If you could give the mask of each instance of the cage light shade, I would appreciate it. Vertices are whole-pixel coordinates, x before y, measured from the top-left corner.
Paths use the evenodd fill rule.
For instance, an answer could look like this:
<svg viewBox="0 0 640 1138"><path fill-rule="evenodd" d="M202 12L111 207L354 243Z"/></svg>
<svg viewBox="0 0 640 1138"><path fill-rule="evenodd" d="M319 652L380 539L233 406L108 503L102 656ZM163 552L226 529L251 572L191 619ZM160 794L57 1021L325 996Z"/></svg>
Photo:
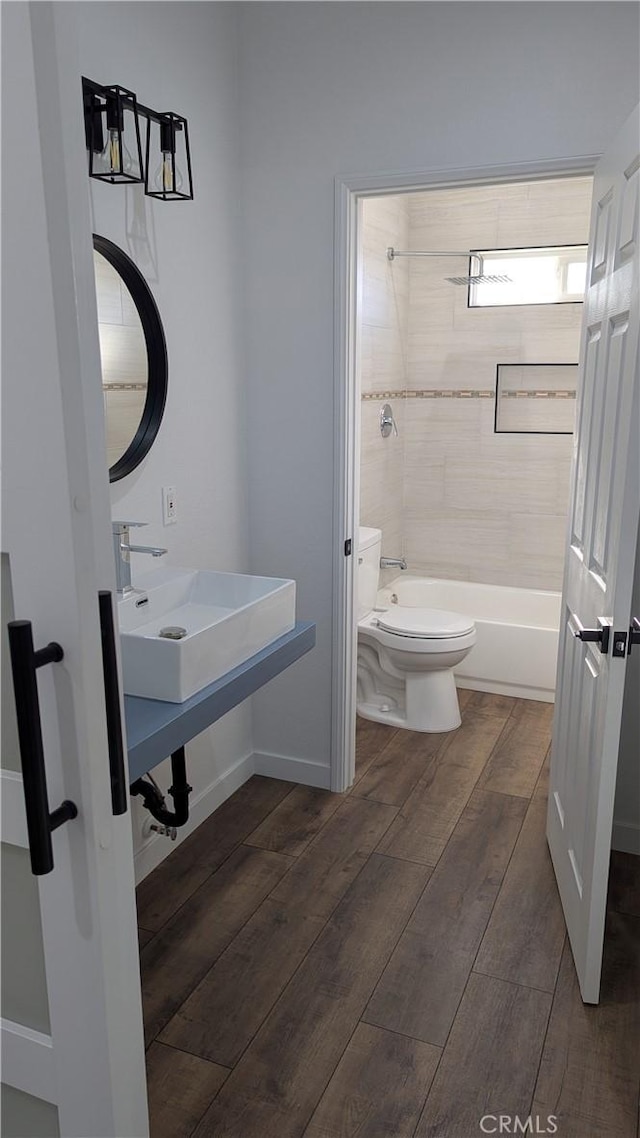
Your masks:
<svg viewBox="0 0 640 1138"><path fill-rule="evenodd" d="M180 200L191 200L193 196L193 188L188 126L186 119L172 112L167 112L157 116L157 121L149 117L147 131L145 167L145 193L149 196L165 201Z"/></svg>
<svg viewBox="0 0 640 1138"><path fill-rule="evenodd" d="M135 93L117 85L101 88L97 95L85 100L85 129L89 154L89 176L113 184L144 183L144 173L138 111Z"/></svg>

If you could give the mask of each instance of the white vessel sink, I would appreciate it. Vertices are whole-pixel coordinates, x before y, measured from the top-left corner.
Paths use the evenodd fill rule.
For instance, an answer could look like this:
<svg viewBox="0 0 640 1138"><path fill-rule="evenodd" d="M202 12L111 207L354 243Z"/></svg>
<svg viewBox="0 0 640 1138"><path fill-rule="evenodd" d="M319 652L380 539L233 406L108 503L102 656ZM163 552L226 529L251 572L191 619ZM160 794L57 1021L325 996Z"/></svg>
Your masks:
<svg viewBox="0 0 640 1138"><path fill-rule="evenodd" d="M211 571L165 568L140 576L135 591L119 600L118 609L125 694L181 703L295 627L295 581ZM165 638L159 634L166 628L184 630L180 639Z"/></svg>

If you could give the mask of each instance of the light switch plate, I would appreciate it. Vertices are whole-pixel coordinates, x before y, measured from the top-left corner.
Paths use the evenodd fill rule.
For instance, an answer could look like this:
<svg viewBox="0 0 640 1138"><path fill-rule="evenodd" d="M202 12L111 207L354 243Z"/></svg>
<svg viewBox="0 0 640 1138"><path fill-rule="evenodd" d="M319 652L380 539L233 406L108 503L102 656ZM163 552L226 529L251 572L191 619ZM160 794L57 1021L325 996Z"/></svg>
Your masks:
<svg viewBox="0 0 640 1138"><path fill-rule="evenodd" d="M163 526L175 524L177 520L177 505L176 490L175 486L162 487L163 517Z"/></svg>

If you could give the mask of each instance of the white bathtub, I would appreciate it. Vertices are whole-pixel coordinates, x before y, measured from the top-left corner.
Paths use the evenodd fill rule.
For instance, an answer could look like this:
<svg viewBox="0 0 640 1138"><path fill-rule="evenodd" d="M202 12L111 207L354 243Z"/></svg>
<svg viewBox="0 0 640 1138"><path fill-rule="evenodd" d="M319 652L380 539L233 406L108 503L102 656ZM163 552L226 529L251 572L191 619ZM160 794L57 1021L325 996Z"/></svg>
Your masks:
<svg viewBox="0 0 640 1138"><path fill-rule="evenodd" d="M559 593L456 581L415 577L403 573L378 593L378 606L387 607L395 594L398 603L406 606L448 610L472 617L476 623L477 643L455 672L457 685L461 687L550 702L554 701L561 598Z"/></svg>

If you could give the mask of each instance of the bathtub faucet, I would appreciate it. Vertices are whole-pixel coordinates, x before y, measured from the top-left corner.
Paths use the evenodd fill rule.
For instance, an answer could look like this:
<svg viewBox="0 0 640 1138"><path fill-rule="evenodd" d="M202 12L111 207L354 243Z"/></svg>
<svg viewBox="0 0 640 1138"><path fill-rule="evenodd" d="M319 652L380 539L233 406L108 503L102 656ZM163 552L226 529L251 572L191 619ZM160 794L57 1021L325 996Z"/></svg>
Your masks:
<svg viewBox="0 0 640 1138"><path fill-rule="evenodd" d="M380 568L383 569L395 567L399 568L402 570L407 570L407 563L405 558L400 558L380 557Z"/></svg>

